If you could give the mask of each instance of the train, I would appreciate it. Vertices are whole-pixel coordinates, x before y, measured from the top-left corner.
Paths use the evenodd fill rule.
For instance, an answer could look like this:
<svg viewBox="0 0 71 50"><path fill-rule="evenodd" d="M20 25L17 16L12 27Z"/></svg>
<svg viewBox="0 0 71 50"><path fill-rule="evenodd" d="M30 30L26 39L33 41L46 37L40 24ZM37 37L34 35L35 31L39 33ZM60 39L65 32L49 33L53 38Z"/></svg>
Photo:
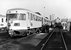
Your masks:
<svg viewBox="0 0 71 50"><path fill-rule="evenodd" d="M36 13L31 11L27 9L21 8L11 8L13 9L8 9L6 13L7 25L7 27L9 34L11 37L16 36L22 36L20 35L25 36L35 33L38 33L46 30L47 29L43 28L47 26L48 27L47 25L50 25L48 24L50 21L48 19L41 15L37 14Z"/></svg>
<svg viewBox="0 0 71 50"><path fill-rule="evenodd" d="M7 31L7 27L6 16L2 15L0 15L0 33L3 33Z"/></svg>

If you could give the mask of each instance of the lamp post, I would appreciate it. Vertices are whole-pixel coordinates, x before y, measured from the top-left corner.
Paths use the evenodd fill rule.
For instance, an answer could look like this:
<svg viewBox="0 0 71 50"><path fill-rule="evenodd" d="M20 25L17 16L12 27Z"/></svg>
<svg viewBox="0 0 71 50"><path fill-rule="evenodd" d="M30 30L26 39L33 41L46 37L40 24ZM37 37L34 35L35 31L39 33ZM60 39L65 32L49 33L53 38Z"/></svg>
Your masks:
<svg viewBox="0 0 71 50"><path fill-rule="evenodd" d="M44 18L45 16L45 6L43 7L44 11L43 9L44 13Z"/></svg>

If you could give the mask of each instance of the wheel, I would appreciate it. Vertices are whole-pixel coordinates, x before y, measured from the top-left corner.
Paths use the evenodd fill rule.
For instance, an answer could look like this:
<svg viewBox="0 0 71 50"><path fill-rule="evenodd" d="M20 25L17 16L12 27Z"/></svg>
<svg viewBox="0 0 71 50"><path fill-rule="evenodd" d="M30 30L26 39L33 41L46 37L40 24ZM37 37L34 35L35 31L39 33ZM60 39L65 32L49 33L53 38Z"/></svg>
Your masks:
<svg viewBox="0 0 71 50"><path fill-rule="evenodd" d="M40 28L36 30L36 33L41 33L41 29Z"/></svg>
<svg viewBox="0 0 71 50"><path fill-rule="evenodd" d="M45 33L47 33L47 30L45 28Z"/></svg>
<svg viewBox="0 0 71 50"><path fill-rule="evenodd" d="M9 29L9 33L10 37L14 37L14 34L16 34L14 31L10 30Z"/></svg>
<svg viewBox="0 0 71 50"><path fill-rule="evenodd" d="M27 36L33 34L33 32L29 31L27 34Z"/></svg>
<svg viewBox="0 0 71 50"><path fill-rule="evenodd" d="M27 36L27 33L23 33L22 37L23 36Z"/></svg>

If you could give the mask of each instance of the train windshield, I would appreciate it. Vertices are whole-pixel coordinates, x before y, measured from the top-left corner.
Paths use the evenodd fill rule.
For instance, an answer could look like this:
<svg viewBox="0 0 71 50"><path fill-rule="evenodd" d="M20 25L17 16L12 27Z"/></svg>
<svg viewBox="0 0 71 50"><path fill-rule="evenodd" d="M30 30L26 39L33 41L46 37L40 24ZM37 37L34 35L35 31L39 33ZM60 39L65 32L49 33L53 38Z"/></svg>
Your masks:
<svg viewBox="0 0 71 50"><path fill-rule="evenodd" d="M8 20L13 19L17 19L17 14L7 14L6 16Z"/></svg>

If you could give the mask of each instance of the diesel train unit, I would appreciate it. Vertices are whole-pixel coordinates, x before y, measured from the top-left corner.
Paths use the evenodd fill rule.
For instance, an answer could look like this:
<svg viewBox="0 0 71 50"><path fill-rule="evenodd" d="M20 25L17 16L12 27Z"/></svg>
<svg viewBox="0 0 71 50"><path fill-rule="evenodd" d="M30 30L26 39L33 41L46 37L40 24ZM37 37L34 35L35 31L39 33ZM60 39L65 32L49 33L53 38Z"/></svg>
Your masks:
<svg viewBox="0 0 71 50"><path fill-rule="evenodd" d="M6 16L2 15L0 15L0 33L8 32L7 31L7 27Z"/></svg>
<svg viewBox="0 0 71 50"><path fill-rule="evenodd" d="M28 35L32 33L40 32L47 29L43 29L43 27L49 23L49 20L45 18L41 15L35 13L29 10L20 8L14 8L12 9L7 10L6 14L7 24L8 31L10 36L15 36Z"/></svg>

